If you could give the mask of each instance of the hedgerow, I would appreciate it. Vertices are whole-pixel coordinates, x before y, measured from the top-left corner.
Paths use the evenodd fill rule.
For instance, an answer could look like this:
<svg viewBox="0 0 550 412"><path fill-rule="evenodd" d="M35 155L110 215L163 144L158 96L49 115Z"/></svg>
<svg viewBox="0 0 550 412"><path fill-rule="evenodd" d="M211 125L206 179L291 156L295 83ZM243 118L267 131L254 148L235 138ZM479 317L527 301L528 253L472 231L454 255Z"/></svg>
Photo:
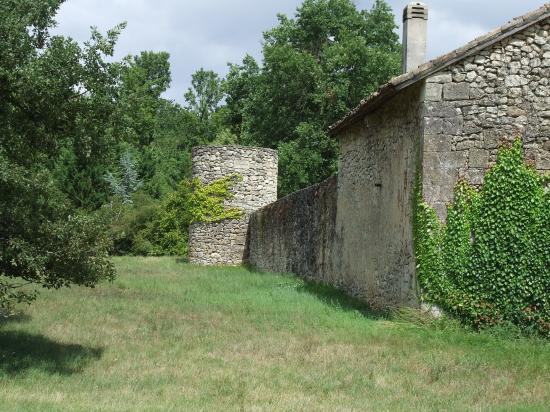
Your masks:
<svg viewBox="0 0 550 412"><path fill-rule="evenodd" d="M455 202L449 205L446 225L440 222L434 210L424 202L420 188L416 191L415 214L415 251L417 262L417 274L422 293L422 298L477 328L507 323L516 325L526 332L533 332L550 338L550 194L547 188L550 178L542 175L524 162L521 141L517 140L512 147L500 149L496 165L487 172L483 186L478 191L464 182L459 182L455 189Z"/></svg>

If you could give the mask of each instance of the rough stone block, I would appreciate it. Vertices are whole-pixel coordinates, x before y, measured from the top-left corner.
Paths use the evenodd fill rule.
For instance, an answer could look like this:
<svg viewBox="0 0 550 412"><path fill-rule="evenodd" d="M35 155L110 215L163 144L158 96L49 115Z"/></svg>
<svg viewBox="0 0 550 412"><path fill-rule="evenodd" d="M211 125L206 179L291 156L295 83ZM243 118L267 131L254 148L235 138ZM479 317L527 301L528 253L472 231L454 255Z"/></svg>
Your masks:
<svg viewBox="0 0 550 412"><path fill-rule="evenodd" d="M505 83L506 87L514 88L526 85L529 83L529 80L519 75L510 75L505 78Z"/></svg>
<svg viewBox="0 0 550 412"><path fill-rule="evenodd" d="M435 102L425 105L425 116L430 117L437 117L441 118L450 117L456 116L456 109L453 103L447 102Z"/></svg>
<svg viewBox="0 0 550 412"><path fill-rule="evenodd" d="M424 150L428 152L447 152L451 150L451 140L448 136L442 135L424 135Z"/></svg>
<svg viewBox="0 0 550 412"><path fill-rule="evenodd" d="M434 135L442 133L443 131L444 120L440 118L426 118L425 120L424 133L428 134L429 135Z"/></svg>
<svg viewBox="0 0 550 412"><path fill-rule="evenodd" d="M452 101L461 100L468 100L470 97L470 84L463 82L465 83L448 83L443 86L443 94L444 100Z"/></svg>
<svg viewBox="0 0 550 412"><path fill-rule="evenodd" d="M448 118L444 120L443 125L443 133L447 135L458 135L462 133L464 124L463 118L460 116L456 116L454 117Z"/></svg>
<svg viewBox="0 0 550 412"><path fill-rule="evenodd" d="M489 152L485 150L481 149L473 149L469 151L469 168L487 168L489 161Z"/></svg>
<svg viewBox="0 0 550 412"><path fill-rule="evenodd" d="M452 81L452 77L451 73L438 73L427 78L426 82L429 83L449 83Z"/></svg>
<svg viewBox="0 0 550 412"><path fill-rule="evenodd" d="M425 93L425 100L428 101L433 101L437 102L442 100L442 95L443 85L438 83L428 83L426 84Z"/></svg>
<svg viewBox="0 0 550 412"><path fill-rule="evenodd" d="M447 152L441 156L441 164L444 169L454 170L458 170L460 168L464 168L467 163L468 156L467 152L459 151L455 151L453 152Z"/></svg>

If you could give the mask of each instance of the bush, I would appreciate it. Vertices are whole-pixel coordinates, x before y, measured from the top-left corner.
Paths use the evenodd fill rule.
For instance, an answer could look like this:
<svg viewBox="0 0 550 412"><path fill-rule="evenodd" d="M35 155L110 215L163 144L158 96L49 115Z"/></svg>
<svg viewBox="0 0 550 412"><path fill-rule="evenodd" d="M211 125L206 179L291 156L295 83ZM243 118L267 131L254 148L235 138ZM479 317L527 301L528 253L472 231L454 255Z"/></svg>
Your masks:
<svg viewBox="0 0 550 412"><path fill-rule="evenodd" d="M6 159L0 151L0 186L1 190L0 203L0 311L10 313L15 304L23 302L30 303L37 295L30 288L37 286L52 289L77 285L92 287L103 280L111 280L115 277L114 267L107 257L112 241L106 234L106 224L96 216L87 214L75 209L56 185L49 171L41 167L31 170L19 166Z"/></svg>
<svg viewBox="0 0 550 412"><path fill-rule="evenodd" d="M176 190L165 197L159 209L152 234L155 243L165 254L182 255L187 255L188 231L190 224L200 222L216 222L227 219L239 219L242 215L242 211L236 208L225 208L224 201L232 197L231 187L241 178L236 175L231 175L204 185L197 179L186 179L182 181Z"/></svg>
<svg viewBox="0 0 550 412"><path fill-rule="evenodd" d="M478 191L462 181L455 188L455 202L449 206L446 226L439 222L433 209L424 203L419 190L415 214L415 250L418 267L418 278L425 300L438 306L477 328L495 325L514 324L526 332L532 331L550 338L550 194L545 187L550 180L524 163L521 142L517 141L511 148L500 149L496 165L486 174L484 186Z"/></svg>
<svg viewBox="0 0 550 412"><path fill-rule="evenodd" d="M198 179L185 179L179 184L177 189L158 201L141 192L135 193L131 202L114 201L106 210L111 214L113 223L111 227L115 241L115 253L121 255L127 254L156 256L167 255L186 256L187 252L189 224L200 222L215 222L227 219L236 219L242 217L242 212L238 208L225 208L224 201L232 197L231 187L241 178L236 175L231 175L206 185L202 184Z"/></svg>
<svg viewBox="0 0 550 412"><path fill-rule="evenodd" d="M115 199L113 202L104 208L104 212L111 214L111 234L114 240L114 248L113 253L116 255L137 255L146 256L155 255L156 247L150 240L150 234L157 216L160 202L142 192L137 192L132 197L132 202L125 202L120 198Z"/></svg>

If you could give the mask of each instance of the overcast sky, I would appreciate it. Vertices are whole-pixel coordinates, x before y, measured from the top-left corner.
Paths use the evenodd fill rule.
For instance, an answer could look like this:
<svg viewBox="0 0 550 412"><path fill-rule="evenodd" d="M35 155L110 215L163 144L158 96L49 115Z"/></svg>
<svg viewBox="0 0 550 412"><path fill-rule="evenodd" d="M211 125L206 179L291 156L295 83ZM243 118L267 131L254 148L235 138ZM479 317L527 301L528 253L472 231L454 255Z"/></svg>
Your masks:
<svg viewBox="0 0 550 412"><path fill-rule="evenodd" d="M191 74L201 67L213 70L223 75L226 73L227 62L240 62L247 52L260 60L262 32L275 25L277 12L291 15L303 0L77 0L66 0L57 17L59 25L56 32L83 41L89 37L90 26L95 25L103 32L125 20L128 24L118 43L116 57L120 58L130 54L138 54L141 50L167 51L171 54L172 86L165 96L183 103L183 94L189 86ZM432 58L450 51L504 23L515 17L535 9L544 4L544 0L426 0L430 10L428 41L428 58ZM396 23L401 26L401 12L408 0L388 0L396 15ZM369 10L375 0L355 0L358 8Z"/></svg>

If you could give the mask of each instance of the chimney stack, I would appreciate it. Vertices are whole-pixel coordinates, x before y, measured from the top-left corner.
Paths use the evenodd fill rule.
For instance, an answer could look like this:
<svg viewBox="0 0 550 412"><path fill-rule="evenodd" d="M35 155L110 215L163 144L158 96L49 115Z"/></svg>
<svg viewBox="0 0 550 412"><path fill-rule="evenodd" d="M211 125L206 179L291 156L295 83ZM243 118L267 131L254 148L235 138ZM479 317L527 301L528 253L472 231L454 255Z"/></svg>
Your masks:
<svg viewBox="0 0 550 412"><path fill-rule="evenodd" d="M406 6L403 13L403 74L415 69L426 61L427 24L428 18L428 8L425 4L418 2L413 2Z"/></svg>

